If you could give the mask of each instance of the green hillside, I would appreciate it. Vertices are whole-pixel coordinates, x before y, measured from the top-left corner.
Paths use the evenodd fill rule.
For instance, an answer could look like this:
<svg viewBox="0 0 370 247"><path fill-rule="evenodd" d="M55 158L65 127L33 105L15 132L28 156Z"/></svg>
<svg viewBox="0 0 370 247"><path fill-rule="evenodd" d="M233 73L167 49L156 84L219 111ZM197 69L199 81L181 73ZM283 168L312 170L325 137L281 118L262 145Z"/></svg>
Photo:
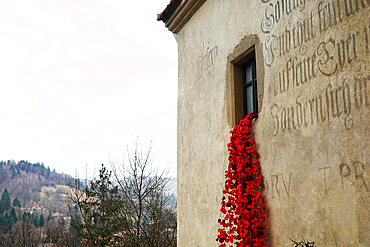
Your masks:
<svg viewBox="0 0 370 247"><path fill-rule="evenodd" d="M65 191L66 186L75 185L75 179L69 175L65 174L60 174L54 171L52 171L42 163L32 163L22 160L16 163L13 159L6 161L0 161L0 196L6 188L9 193L11 203L16 198L20 201L22 208L26 208L32 205L41 205L48 213L49 211L56 212L67 213L68 209L64 203Z"/></svg>

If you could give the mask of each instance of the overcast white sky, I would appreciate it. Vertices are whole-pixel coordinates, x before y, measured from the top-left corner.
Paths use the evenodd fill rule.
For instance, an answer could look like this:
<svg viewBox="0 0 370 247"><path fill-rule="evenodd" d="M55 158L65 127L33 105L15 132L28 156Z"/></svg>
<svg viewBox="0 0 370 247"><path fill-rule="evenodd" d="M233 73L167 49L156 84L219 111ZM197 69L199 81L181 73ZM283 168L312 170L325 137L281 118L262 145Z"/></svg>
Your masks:
<svg viewBox="0 0 370 247"><path fill-rule="evenodd" d="M176 177L176 128L177 106L177 44L171 32L167 30L162 22L156 21L156 14L161 12L171 0L0 0L0 160L27 160L34 163L41 162L58 172L68 173L74 176L76 167L80 176L84 176L87 163L89 174L103 163L108 165L110 159L120 160L125 153L126 146L132 147L137 136L144 147L153 139L156 165L171 166L170 174Z"/></svg>

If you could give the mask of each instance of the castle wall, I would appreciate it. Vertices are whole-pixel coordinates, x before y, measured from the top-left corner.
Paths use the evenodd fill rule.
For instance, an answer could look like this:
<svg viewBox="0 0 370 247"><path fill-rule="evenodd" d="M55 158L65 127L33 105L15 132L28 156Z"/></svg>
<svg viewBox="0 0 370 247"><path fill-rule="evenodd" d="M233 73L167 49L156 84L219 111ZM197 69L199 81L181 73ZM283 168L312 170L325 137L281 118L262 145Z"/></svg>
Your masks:
<svg viewBox="0 0 370 247"><path fill-rule="evenodd" d="M220 205L224 183L224 172L227 167L229 132L235 124L235 102L233 98L233 81L231 57L249 49L243 40L256 36L255 49L261 56L255 57L260 70L257 78L260 106L258 119L253 126L265 186L263 193L268 208L267 231L268 246L292 246L290 238L298 240L302 237L311 241L316 241L316 246L370 246L370 42L370 0L262 0L256 1L234 0L207 0L178 33L179 57L178 146L178 246L217 246L216 240Z"/></svg>

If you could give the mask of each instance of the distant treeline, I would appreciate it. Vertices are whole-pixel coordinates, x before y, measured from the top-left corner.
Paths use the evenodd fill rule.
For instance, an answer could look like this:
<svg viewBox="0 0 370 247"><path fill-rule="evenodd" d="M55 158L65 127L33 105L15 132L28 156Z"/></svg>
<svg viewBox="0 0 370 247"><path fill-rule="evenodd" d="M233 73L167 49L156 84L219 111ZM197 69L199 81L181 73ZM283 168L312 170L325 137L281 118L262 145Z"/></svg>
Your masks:
<svg viewBox="0 0 370 247"><path fill-rule="evenodd" d="M12 179L16 177L21 175L21 170L27 173L36 174L39 176L39 181L43 180L46 185L54 187L56 184L63 185L68 185L74 187L76 183L75 179L71 176L67 174L58 174L55 170L51 171L49 166L45 167L44 163L36 162L38 163L33 163L23 160L16 162L13 160L9 160L5 161L1 160L0 163L0 184L5 181L6 178L11 174ZM45 179L41 179L40 175L41 176ZM10 169L10 174L8 173Z"/></svg>
<svg viewBox="0 0 370 247"><path fill-rule="evenodd" d="M51 172L49 167L45 167L44 163L31 163L27 161L22 160L17 163L14 161L7 160L9 161L0 161L0 169L3 169L3 166L9 166L12 171L12 177L14 177L20 174L20 171L25 171L27 174L31 172L32 173L38 173L38 174L43 176L48 179L51 173Z"/></svg>

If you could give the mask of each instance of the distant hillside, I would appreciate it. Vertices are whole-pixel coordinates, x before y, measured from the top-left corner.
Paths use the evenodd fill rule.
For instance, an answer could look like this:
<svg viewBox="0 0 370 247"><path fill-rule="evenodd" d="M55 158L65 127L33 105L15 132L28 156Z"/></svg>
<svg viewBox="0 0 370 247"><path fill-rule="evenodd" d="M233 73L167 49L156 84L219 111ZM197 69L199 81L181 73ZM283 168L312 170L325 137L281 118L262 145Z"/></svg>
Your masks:
<svg viewBox="0 0 370 247"><path fill-rule="evenodd" d="M171 178L168 183L167 186L167 193L175 195L177 198L177 178Z"/></svg>
<svg viewBox="0 0 370 247"><path fill-rule="evenodd" d="M31 205L40 205L48 211L64 213L67 213L67 208L65 204L66 194L68 187L75 187L76 181L73 177L67 174L60 174L54 171L52 171L42 163L32 163L22 160L18 162L11 160L6 161L0 161L0 196L6 188L8 190L12 203L16 196L21 203L23 208L29 207ZM167 193L177 196L177 178L171 178L167 185ZM85 187L81 183L80 188Z"/></svg>
<svg viewBox="0 0 370 247"><path fill-rule="evenodd" d="M17 196L23 207L33 204L43 204L42 206L55 207L50 209L51 210L66 211L60 195L64 193L61 188L65 188L66 185L71 186L75 185L75 179L69 175L65 174L60 174L54 171L51 171L49 167L45 167L43 163L32 163L22 160L18 162L11 160L6 161L0 161L0 193L2 193L6 187L9 192L11 201L13 201ZM49 193L51 198L46 198Z"/></svg>

